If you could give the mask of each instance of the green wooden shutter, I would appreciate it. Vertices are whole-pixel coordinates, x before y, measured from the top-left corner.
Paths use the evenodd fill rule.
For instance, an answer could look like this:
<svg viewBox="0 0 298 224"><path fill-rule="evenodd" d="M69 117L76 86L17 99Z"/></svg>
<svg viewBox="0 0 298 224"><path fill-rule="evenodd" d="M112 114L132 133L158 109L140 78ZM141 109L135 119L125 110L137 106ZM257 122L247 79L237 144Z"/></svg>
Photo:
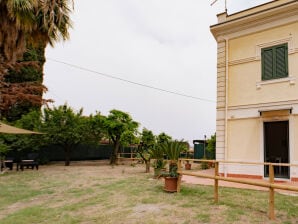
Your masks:
<svg viewBox="0 0 298 224"><path fill-rule="evenodd" d="M275 78L280 78L289 76L288 75L288 63L287 65L288 59L288 52L287 45L280 45L275 48L275 54L276 58L275 63Z"/></svg>
<svg viewBox="0 0 298 224"><path fill-rule="evenodd" d="M273 55L273 50L272 48L268 49L262 49L262 80L267 80L272 79L273 75L273 70L274 66L273 64L274 60Z"/></svg>
<svg viewBox="0 0 298 224"><path fill-rule="evenodd" d="M262 63L262 80L267 80L280 78L287 77L288 75L288 48L287 44L281 44L283 45L279 45L267 48L262 49L262 59L261 57Z"/></svg>

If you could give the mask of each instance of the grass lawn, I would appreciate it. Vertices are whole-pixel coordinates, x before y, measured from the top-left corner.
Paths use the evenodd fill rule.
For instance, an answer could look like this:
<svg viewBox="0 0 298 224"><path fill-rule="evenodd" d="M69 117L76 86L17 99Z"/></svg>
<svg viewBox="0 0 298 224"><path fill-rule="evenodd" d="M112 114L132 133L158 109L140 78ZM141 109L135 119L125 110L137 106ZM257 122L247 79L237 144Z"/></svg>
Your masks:
<svg viewBox="0 0 298 224"><path fill-rule="evenodd" d="M238 189L220 188L219 204L213 203L213 187L207 186L193 185L182 183L181 193L167 193L163 191L163 180L152 179L152 174L146 174L144 165L131 166L127 165L120 165L112 167L102 162L91 162L87 163L73 163L70 167L65 167L61 164L41 166L39 171L26 169L22 172L10 171L0 177L0 224L26 224L30 223L63 224L77 223L90 224L94 223L149 224L164 224L227 223L298 223L298 197L276 194L275 201L276 221L268 221L268 192Z"/></svg>

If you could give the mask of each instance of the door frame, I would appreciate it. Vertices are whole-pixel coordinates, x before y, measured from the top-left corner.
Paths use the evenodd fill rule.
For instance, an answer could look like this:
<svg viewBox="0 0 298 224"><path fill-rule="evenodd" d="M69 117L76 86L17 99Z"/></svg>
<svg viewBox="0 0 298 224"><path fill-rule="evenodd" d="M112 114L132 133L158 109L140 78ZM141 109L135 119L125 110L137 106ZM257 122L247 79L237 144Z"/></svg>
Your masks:
<svg viewBox="0 0 298 224"><path fill-rule="evenodd" d="M274 120L270 119L266 119L262 120L262 129L261 133L262 137L262 146L263 150L262 157L263 162L267 162L265 161L266 157L266 152L265 127L265 123L285 122L287 122L287 142L288 158L288 163L292 162L291 161L291 140L290 142L291 136L291 124L290 120L292 119L286 118L288 119L283 119L279 120L275 119ZM281 176L276 178L289 179L290 179L291 175L291 170L289 166L288 169L288 175L286 176ZM263 177L268 178L269 175L267 176L265 171L266 169L264 165L263 167Z"/></svg>

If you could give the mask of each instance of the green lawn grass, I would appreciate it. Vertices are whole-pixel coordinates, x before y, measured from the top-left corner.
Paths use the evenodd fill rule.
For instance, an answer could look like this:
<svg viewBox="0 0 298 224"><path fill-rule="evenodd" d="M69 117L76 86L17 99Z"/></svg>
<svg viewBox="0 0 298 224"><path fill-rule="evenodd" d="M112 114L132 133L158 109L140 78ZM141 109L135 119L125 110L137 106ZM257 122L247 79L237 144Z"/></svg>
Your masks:
<svg viewBox="0 0 298 224"><path fill-rule="evenodd" d="M275 203L276 221L268 221L268 192L238 189L220 188L218 205L213 200L213 188L208 186L193 185L182 183L181 193L167 193L163 191L163 179L157 180L151 178L153 174L145 174L143 165L132 166L122 165L111 167L107 165L81 166L72 165L68 167L58 166L43 166L39 171L26 170L22 172L13 171L0 176L0 224L52 223L59 224L82 223L86 224L95 223L116 223L129 224L138 223L151 224L183 223L187 224L200 223L298 223L298 197L276 194Z"/></svg>

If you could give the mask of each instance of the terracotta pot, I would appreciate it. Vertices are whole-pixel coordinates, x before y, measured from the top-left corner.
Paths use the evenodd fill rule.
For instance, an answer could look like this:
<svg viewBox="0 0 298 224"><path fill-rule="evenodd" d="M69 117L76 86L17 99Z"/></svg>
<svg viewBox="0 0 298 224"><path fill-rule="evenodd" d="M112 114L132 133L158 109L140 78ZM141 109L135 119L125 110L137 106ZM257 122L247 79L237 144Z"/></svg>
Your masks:
<svg viewBox="0 0 298 224"><path fill-rule="evenodd" d="M191 170L191 164L190 163L186 163L185 166L185 170Z"/></svg>
<svg viewBox="0 0 298 224"><path fill-rule="evenodd" d="M165 180L164 190L168 192L177 192L177 185L178 177L166 177L164 178Z"/></svg>

